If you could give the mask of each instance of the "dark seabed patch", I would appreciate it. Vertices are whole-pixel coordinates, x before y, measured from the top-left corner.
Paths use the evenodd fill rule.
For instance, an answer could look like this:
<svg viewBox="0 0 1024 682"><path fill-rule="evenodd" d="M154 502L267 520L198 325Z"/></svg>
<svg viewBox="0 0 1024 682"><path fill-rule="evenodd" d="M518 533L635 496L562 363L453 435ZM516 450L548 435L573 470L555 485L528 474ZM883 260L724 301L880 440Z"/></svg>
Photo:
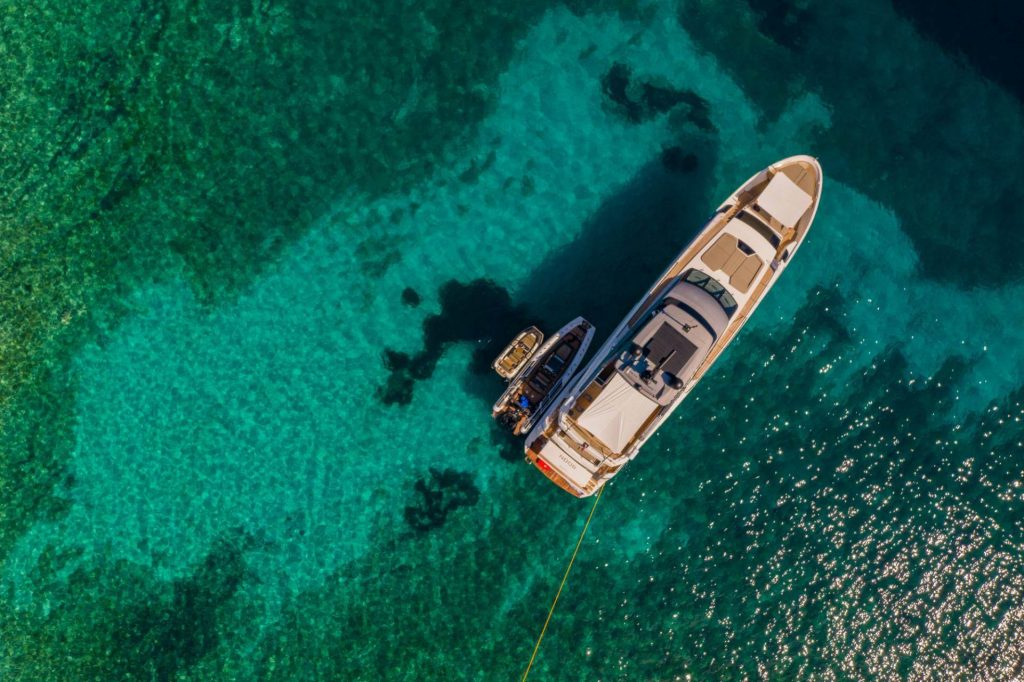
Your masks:
<svg viewBox="0 0 1024 682"><path fill-rule="evenodd" d="M900 14L913 22L916 27L943 46L950 54L964 54L974 67L1012 92L1020 101L1024 102L1024 71L1021 67L1020 40L1024 32L1024 4L1017 2L977 2L973 0L948 0L938 3L921 0L893 0L893 5Z"/></svg>
<svg viewBox="0 0 1024 682"><path fill-rule="evenodd" d="M495 422L492 422L490 432L490 444L496 448L499 455L503 460L510 462L520 462L524 460L523 437L513 435L509 429L503 427Z"/></svg>
<svg viewBox="0 0 1024 682"><path fill-rule="evenodd" d="M76 385L74 378L43 364L35 370L31 385L35 389L19 391L4 407L6 411L0 458L0 564L22 533L36 521L55 522L69 510L72 475L62 464L72 455L75 445L73 409Z"/></svg>
<svg viewBox="0 0 1024 682"><path fill-rule="evenodd" d="M472 474L449 468L441 470L432 467L429 471L429 476L418 479L414 486L416 502L404 508L404 517L408 525L418 532L424 532L443 526L449 514L460 507L477 505L481 491L474 485Z"/></svg>
<svg viewBox="0 0 1024 682"><path fill-rule="evenodd" d="M390 267L401 260L402 254L402 243L399 239L370 236L361 241L356 248L355 255L361 271L371 278L376 279L385 274Z"/></svg>
<svg viewBox="0 0 1024 682"><path fill-rule="evenodd" d="M401 297L402 303L410 307L418 307L422 300L420 295L413 287L407 287L402 290Z"/></svg>
<svg viewBox="0 0 1024 682"><path fill-rule="evenodd" d="M190 575L166 584L153 579L150 568L122 560L115 563L82 564L81 553L75 550L60 552L52 548L44 552L31 576L34 590L43 591L62 606L51 611L4 609L0 613L0 625L4 634L0 667L6 680L83 680L87 679L160 680L180 679L218 647L231 601L248 575L244 554L254 546L254 541L240 530L217 542Z"/></svg>
<svg viewBox="0 0 1024 682"><path fill-rule="evenodd" d="M749 0L750 7L754 11L758 30L777 44L790 49L798 49L802 47L806 38L814 29L814 14L811 9L803 4L786 0Z"/></svg>
<svg viewBox="0 0 1024 682"><path fill-rule="evenodd" d="M472 160L470 166L458 176L460 181L469 184L473 184L477 182L481 174L485 172L492 167L497 157L496 151L492 150L481 163L476 159Z"/></svg>
<svg viewBox="0 0 1024 682"><path fill-rule="evenodd" d="M689 121L705 132L711 132L715 129L711 120L708 102L691 90L677 88L668 83L657 80L634 77L631 67L623 63L615 62L602 78L602 90L614 110L632 123L640 123L679 107Z"/></svg>
<svg viewBox="0 0 1024 682"><path fill-rule="evenodd" d="M490 373L490 363L514 335L532 323L524 308L513 303L507 291L490 280L475 280L466 284L453 280L444 283L439 292L441 311L423 320L423 349L412 355L386 348L383 356L384 364L391 373L385 385L378 389L378 396L386 404L407 405L412 399L414 383L431 377L437 362L449 344L458 342L477 341L470 368L475 375Z"/></svg>
<svg viewBox="0 0 1024 682"><path fill-rule="evenodd" d="M695 153L685 151L682 147L677 145L666 147L661 154L661 163L666 170L682 174L688 174L694 172L697 168L699 164L699 160Z"/></svg>

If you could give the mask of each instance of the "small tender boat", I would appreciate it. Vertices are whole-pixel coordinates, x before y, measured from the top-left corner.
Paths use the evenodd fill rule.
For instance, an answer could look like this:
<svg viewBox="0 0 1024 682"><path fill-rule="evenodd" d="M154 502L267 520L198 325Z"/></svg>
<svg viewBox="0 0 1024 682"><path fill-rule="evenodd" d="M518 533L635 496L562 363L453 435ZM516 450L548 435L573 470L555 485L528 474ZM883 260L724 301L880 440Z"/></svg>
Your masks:
<svg viewBox="0 0 1024 682"><path fill-rule="evenodd" d="M544 338L543 334L536 326L530 326L515 337L491 365L497 374L507 381L511 380L524 366L539 348Z"/></svg>
<svg viewBox="0 0 1024 682"><path fill-rule="evenodd" d="M822 172L817 160L808 156L796 156L779 161L754 175L724 202L693 241L676 258L616 328L592 360L539 418L526 440L526 458L559 487L578 497L592 496L638 454L641 447L670 416L735 337L795 255L811 227L821 196Z"/></svg>
<svg viewBox="0 0 1024 682"><path fill-rule="evenodd" d="M544 412L553 399L558 396L577 370L594 336L595 328L584 318L578 317L563 327L548 339L525 363L493 407L492 416L501 424L511 429L517 435L524 433L533 425L536 417ZM509 349L495 361L495 371ZM508 347L513 349L518 338Z"/></svg>

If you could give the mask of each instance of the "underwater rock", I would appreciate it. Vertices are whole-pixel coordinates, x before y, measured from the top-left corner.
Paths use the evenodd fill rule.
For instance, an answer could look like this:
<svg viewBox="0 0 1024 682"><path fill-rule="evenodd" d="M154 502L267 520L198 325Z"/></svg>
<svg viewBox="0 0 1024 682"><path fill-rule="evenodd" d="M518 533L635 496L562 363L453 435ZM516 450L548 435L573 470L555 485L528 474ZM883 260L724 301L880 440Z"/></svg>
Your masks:
<svg viewBox="0 0 1024 682"><path fill-rule="evenodd" d="M675 88L666 82L658 82L648 79L634 79L631 68L625 64L616 61L602 79L602 92L611 101L613 109L631 123L642 123L685 104L686 119L707 133L716 129L710 119L708 102L691 90Z"/></svg>
<svg viewBox="0 0 1024 682"><path fill-rule="evenodd" d="M672 146L663 150L660 157L663 167L667 170L679 173L690 173L697 169L698 165L698 157L693 152L687 153L679 146Z"/></svg>
<svg viewBox="0 0 1024 682"><path fill-rule="evenodd" d="M411 307L417 307L421 302L421 297L417 291L411 287L407 287L402 292L401 299L404 304Z"/></svg>
<svg viewBox="0 0 1024 682"><path fill-rule="evenodd" d="M405 520L416 531L425 532L443 525L449 513L462 506L473 506L478 502L480 491L474 484L472 475L467 472L461 472L450 468L443 471L430 467L429 476L419 479L415 485L415 491L421 498L417 504L406 507L404 511Z"/></svg>
<svg viewBox="0 0 1024 682"><path fill-rule="evenodd" d="M413 378L406 372L411 363L411 358L408 354L386 348L382 356L383 364L391 373L384 386L378 387L377 392L378 398L385 404L407 405L411 402L413 391Z"/></svg>
<svg viewBox="0 0 1024 682"><path fill-rule="evenodd" d="M244 560L244 545L229 541L222 541L217 543L194 573L190 577L173 582L171 603L141 607L120 633L123 637L119 643L124 650L138 650L154 666L160 679L173 679L178 671L189 669L217 647L220 638L218 625L220 609L235 595L247 572Z"/></svg>
<svg viewBox="0 0 1024 682"><path fill-rule="evenodd" d="M414 384L411 378L403 374L396 373L391 375L383 386L378 387L376 394L379 400L386 405L408 405L412 400Z"/></svg>

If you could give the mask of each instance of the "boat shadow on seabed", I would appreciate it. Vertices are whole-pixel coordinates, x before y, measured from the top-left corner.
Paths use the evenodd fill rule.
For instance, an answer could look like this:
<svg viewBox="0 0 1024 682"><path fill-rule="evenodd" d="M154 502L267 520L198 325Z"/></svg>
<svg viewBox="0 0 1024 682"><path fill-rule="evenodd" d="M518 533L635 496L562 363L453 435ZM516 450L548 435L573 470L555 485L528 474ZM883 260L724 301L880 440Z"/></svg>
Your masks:
<svg viewBox="0 0 1024 682"><path fill-rule="evenodd" d="M575 240L553 252L535 265L522 292L522 302L514 301L506 290L490 280L478 279L465 283L450 279L439 288L441 311L423 321L423 349L413 354L385 349L382 360L391 373L386 383L378 389L378 398L387 405L407 405L412 399L416 381L429 379L446 347L453 342L476 342L465 389L490 404L501 389L501 381L491 370L491 362L518 332L533 323L550 332L577 315L585 316L598 329L595 348L648 286L653 273L661 272L667 257L689 242L705 222L716 158L713 138L697 134L675 146L667 148L606 202L586 222ZM522 457L521 443L496 425L494 439L502 445L502 457L516 461Z"/></svg>

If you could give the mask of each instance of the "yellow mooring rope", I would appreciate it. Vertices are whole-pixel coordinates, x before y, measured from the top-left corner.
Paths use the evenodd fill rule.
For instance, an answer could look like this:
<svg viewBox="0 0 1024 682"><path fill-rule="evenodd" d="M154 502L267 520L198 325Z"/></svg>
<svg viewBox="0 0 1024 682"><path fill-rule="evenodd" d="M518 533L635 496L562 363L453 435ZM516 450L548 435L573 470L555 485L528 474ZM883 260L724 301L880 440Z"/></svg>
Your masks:
<svg viewBox="0 0 1024 682"><path fill-rule="evenodd" d="M544 624L532 653L530 660L521 678L521 682L526 682L529 674L537 656L540 646L552 617L561 593L565 585L571 569L581 546L595 512L598 502L606 486L602 486L597 495L588 517L578 540L548 613Z"/></svg>

